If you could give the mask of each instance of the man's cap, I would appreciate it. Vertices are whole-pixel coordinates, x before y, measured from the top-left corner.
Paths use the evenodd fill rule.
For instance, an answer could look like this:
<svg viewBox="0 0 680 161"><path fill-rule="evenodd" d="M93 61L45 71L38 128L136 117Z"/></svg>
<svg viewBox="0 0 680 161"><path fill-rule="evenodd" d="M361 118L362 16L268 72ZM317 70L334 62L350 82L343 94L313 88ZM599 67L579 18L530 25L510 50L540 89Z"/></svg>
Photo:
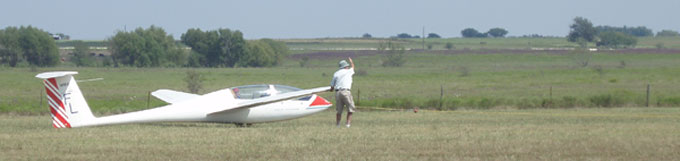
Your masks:
<svg viewBox="0 0 680 161"><path fill-rule="evenodd" d="M349 63L348 64L345 60L341 60L338 65L339 65L339 68L344 68L350 66Z"/></svg>

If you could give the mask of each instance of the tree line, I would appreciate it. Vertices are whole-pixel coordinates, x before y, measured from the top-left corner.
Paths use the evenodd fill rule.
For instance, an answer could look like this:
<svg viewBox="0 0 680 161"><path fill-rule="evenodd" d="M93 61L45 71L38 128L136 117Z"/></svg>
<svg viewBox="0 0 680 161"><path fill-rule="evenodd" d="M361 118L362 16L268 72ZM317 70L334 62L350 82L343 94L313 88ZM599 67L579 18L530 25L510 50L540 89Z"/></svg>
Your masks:
<svg viewBox="0 0 680 161"><path fill-rule="evenodd" d="M58 49L54 40L48 33L40 29L30 26L26 27L23 26L19 27L7 27L0 31L0 64L10 65L10 67L23 66L41 66L39 67L53 66L59 63L59 58Z"/></svg>
<svg viewBox="0 0 680 161"><path fill-rule="evenodd" d="M461 31L461 35L465 38L477 38L496 37L504 37L508 32L508 31L502 28L494 28L490 29L485 33L481 33L475 29L473 28L467 28Z"/></svg>
<svg viewBox="0 0 680 161"><path fill-rule="evenodd" d="M176 43L173 38L160 28L152 26L147 29L139 28L131 32L118 32L115 36L110 39L112 55L115 64L121 64L126 66L149 67L157 67L162 66L171 67L175 66L194 67L268 67L278 65L288 53L288 49L284 43L268 39L264 39L248 41L243 38L243 33L237 30L233 31L229 29L220 29L207 31L203 31L199 29L189 29L186 33L182 34L180 43ZM186 45L192 49L187 52L181 45Z"/></svg>
<svg viewBox="0 0 680 161"><path fill-rule="evenodd" d="M288 48L284 43L270 39L250 40L245 40L242 33L237 30L221 29L206 31L198 29L190 29L181 36L181 40L177 41L160 27L152 26L148 28L138 28L132 31L119 31L113 36L106 40L112 56L100 58L94 55L88 54L89 46L82 41L74 41L74 49L69 58L77 66L103 66L160 67L267 67L279 65L288 54ZM0 65L8 65L12 67L21 66L36 66L45 67L57 65L61 61L65 61L59 55L55 41L50 34L40 29L31 26L25 27L10 27L0 30Z"/></svg>

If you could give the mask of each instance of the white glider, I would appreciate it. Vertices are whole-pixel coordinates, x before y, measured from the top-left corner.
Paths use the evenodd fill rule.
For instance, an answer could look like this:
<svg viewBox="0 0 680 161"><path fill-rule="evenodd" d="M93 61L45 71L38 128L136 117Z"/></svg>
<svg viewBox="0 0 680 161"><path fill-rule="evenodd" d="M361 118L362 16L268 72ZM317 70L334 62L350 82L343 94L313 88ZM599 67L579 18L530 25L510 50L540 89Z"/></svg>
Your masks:
<svg viewBox="0 0 680 161"><path fill-rule="evenodd" d="M201 95L163 89L152 92L152 95L168 103L168 105L140 111L101 117L95 117L92 113L81 92L73 76L79 73L74 71L59 71L42 73L35 76L43 80L51 113L53 126L57 128L66 128L117 124L174 121L186 121L232 123L239 125L293 119L313 114L324 110L333 104L315 93L329 91L331 87L322 87L303 90L293 87L281 85L253 85L228 88Z"/></svg>

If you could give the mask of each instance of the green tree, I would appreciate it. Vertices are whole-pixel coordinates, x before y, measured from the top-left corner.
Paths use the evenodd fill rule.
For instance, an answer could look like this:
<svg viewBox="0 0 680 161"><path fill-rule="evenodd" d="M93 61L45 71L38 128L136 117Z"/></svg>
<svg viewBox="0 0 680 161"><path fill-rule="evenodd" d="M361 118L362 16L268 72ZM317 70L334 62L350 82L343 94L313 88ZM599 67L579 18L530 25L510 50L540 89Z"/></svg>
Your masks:
<svg viewBox="0 0 680 161"><path fill-rule="evenodd" d="M259 40L267 44L273 51L275 62L274 61L273 65L279 65L283 62L284 58L288 56L289 54L289 50L287 46L286 46L284 42L277 41L270 39L263 39Z"/></svg>
<svg viewBox="0 0 680 161"><path fill-rule="evenodd" d="M680 35L677 31L669 30L663 30L659 32L655 35L658 37L671 37L680 36Z"/></svg>
<svg viewBox="0 0 680 161"><path fill-rule="evenodd" d="M138 28L130 32L124 32L120 31L113 37L109 39L114 63L119 63L126 66L147 67L170 66L176 66L183 65L185 62L177 62L169 61L174 55L170 55L172 54L180 52L176 45L172 36L166 33L163 29L152 25L152 26L146 29Z"/></svg>
<svg viewBox="0 0 680 161"><path fill-rule="evenodd" d="M199 29L189 29L186 33L182 34L181 41L188 46L192 48L192 50L201 55L201 57L193 56L191 61L196 61L196 59L200 59L201 66L212 67L234 67L245 53L246 42L243 38L243 34L239 30L233 31L226 29L221 29L209 31L202 31Z"/></svg>
<svg viewBox="0 0 680 161"><path fill-rule="evenodd" d="M590 21L585 18L581 17L576 17L573 24L571 25L570 26L570 31L567 37L569 42L573 42L578 43L583 47L585 47L587 42L592 42L594 41L596 37L597 31L593 26L593 25Z"/></svg>
<svg viewBox="0 0 680 161"><path fill-rule="evenodd" d="M247 44L247 54L239 62L239 66L250 67L267 67L276 65L276 57L273 49L266 42L259 40L249 41Z"/></svg>
<svg viewBox="0 0 680 161"><path fill-rule="evenodd" d="M508 35L508 31L502 28L494 28L490 29L487 33L492 37L504 37L507 33Z"/></svg>
<svg viewBox="0 0 680 161"><path fill-rule="evenodd" d="M487 34L478 32L476 29L471 28L467 28L461 31L461 35L466 38L480 38L489 36Z"/></svg>
<svg viewBox="0 0 680 161"><path fill-rule="evenodd" d="M646 26L631 27L623 26L623 27L603 26L597 26L596 29L598 33L609 32L619 32L630 35L640 37L654 36L654 34L652 30L645 27Z"/></svg>
<svg viewBox="0 0 680 161"><path fill-rule="evenodd" d="M192 53L189 54L187 66L196 67L202 66L205 67L233 67L237 66L250 67L266 67L279 65L288 54L289 50L285 43L269 39L264 39L252 41L245 41L241 32L237 30L233 31L226 29L221 29L203 32L199 29L189 29L186 33L181 36L181 41L192 48Z"/></svg>
<svg viewBox="0 0 680 161"><path fill-rule="evenodd" d="M58 49L54 40L48 33L40 29L29 26L27 27L22 26L20 27L8 27L0 31L0 63L7 64L14 68L20 62L25 61L32 65L44 67L49 66L54 66L59 63Z"/></svg>
<svg viewBox="0 0 680 161"><path fill-rule="evenodd" d="M435 33L429 33L427 37L428 38L441 38L441 36Z"/></svg>
<svg viewBox="0 0 680 161"><path fill-rule="evenodd" d="M96 64L95 63L90 55L88 54L89 50L89 46L84 42L80 40L77 40L73 42L74 46L74 50L72 54L73 54L71 60L77 66L93 66Z"/></svg>
<svg viewBox="0 0 680 161"><path fill-rule="evenodd" d="M398 38L415 38L411 35L406 33L401 33L396 36Z"/></svg>
<svg viewBox="0 0 680 161"><path fill-rule="evenodd" d="M600 41L596 43L597 46L601 46L614 48L629 47L633 47L637 44L637 40L634 36L630 35L620 32L613 32L609 32L600 33L600 35L599 33Z"/></svg>

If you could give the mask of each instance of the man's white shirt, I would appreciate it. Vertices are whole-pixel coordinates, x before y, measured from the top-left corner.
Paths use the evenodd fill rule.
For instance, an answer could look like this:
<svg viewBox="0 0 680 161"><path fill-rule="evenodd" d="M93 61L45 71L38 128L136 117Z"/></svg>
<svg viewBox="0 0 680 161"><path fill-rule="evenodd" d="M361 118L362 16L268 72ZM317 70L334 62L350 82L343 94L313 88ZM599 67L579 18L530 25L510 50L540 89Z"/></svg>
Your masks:
<svg viewBox="0 0 680 161"><path fill-rule="evenodd" d="M349 68L351 69L341 69L335 72L333 76L333 78L330 85L336 89L347 89L347 90L351 89L352 81L352 77L355 72L354 73L354 68Z"/></svg>

